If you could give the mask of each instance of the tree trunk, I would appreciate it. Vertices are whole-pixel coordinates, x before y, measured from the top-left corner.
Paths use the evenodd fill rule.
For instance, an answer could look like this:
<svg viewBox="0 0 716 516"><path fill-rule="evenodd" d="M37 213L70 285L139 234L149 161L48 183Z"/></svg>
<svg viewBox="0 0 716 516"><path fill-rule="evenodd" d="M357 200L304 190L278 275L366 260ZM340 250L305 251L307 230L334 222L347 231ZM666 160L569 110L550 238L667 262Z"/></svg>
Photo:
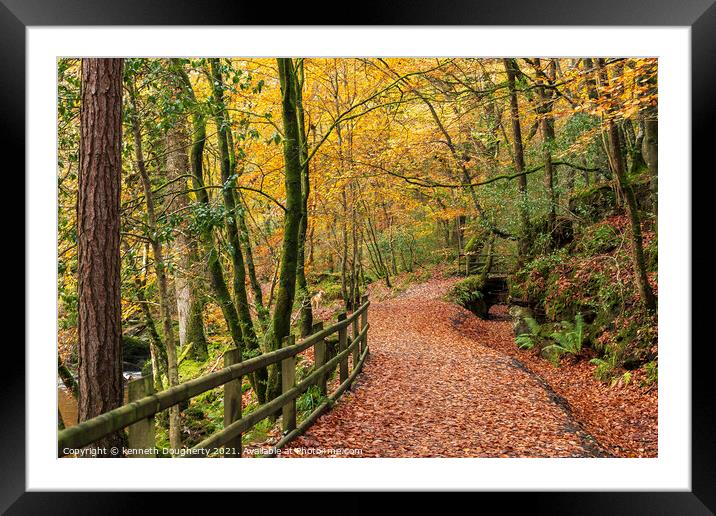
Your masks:
<svg viewBox="0 0 716 516"><path fill-rule="evenodd" d="M179 385L179 379L176 348L172 324L171 309L166 265L162 243L159 239L158 227L152 187L149 175L145 165L142 145L137 94L134 84L130 81L129 88L132 109L130 117L134 140L134 148L136 165L142 183L145 199L147 215L147 222L150 233L150 243L154 257L154 264L158 287L160 309L165 346L167 354L167 372L169 387ZM169 436L171 448L177 450L181 448L181 431L179 407L175 405L169 409Z"/></svg>
<svg viewBox="0 0 716 516"><path fill-rule="evenodd" d="M608 136L612 158L619 187L626 202L626 208L630 221L631 231L633 267L641 298L644 305L648 310L656 311L656 300L648 280L643 250L643 245L640 220L636 199L625 172L625 164L620 150L619 131L613 120L609 119L607 123Z"/></svg>
<svg viewBox="0 0 716 516"><path fill-rule="evenodd" d="M199 287L195 270L198 260L194 242L189 238L187 221L185 219L174 231L173 249L177 264L174 280L179 328L179 344L182 349L190 344L192 356L200 360L205 360L208 355L206 338L204 332L202 312L203 307L197 291ZM183 117L178 117L168 131L166 139L168 180L172 181L173 196L172 211L186 211L189 204L186 192L190 168L187 150L189 144Z"/></svg>
<svg viewBox="0 0 716 516"><path fill-rule="evenodd" d="M240 242L237 218L236 185L236 179L230 121L224 103L223 92L224 86L219 59L209 59L213 82L213 94L218 106L215 113L215 121L218 131L221 176L223 185L221 190L226 209L225 226L230 248L230 253L234 270L233 287L237 313L243 337L243 343L246 350L251 356L260 354L259 346L250 312L246 286L246 273L242 250ZM260 402L265 401L266 370L262 369L250 376L250 380Z"/></svg>
<svg viewBox="0 0 716 516"><path fill-rule="evenodd" d="M188 76L177 59L171 59L171 68L178 76L185 94L194 105L192 120L193 129L192 146L190 155L192 182L198 201L206 209L210 209L210 202L207 190L204 185L203 172L203 153L206 141L206 120L201 108L197 103L195 95ZM202 227L200 231L204 250L207 256L207 265L211 282L216 299L221 309L235 347L240 349L243 341L243 336L235 306L227 287L223 271L215 245L211 227Z"/></svg>
<svg viewBox="0 0 716 516"><path fill-rule="evenodd" d="M78 248L78 298L79 388L78 413L80 423L121 406L123 401L121 307L120 208L121 170L122 96L122 59L86 59L82 59L82 77L80 115L80 157L78 181L77 222ZM113 447L121 449L123 437L119 431L96 442L96 446L107 451L106 457L122 455L110 453Z"/></svg>
<svg viewBox="0 0 716 516"><path fill-rule="evenodd" d="M375 256L376 263L379 268L379 274L383 275L384 277L387 288L392 288L392 285L390 281L390 273L382 254L372 220L368 212L367 206L366 208L365 217L367 224L369 237L373 245L373 249Z"/></svg>
<svg viewBox="0 0 716 516"><path fill-rule="evenodd" d="M655 215L658 210L658 119L655 112L649 112L644 120L644 139L643 141L644 151L651 179L652 209Z"/></svg>
<svg viewBox="0 0 716 516"><path fill-rule="evenodd" d="M644 123L640 116L633 120L625 120L625 126L630 130L628 131L632 134L633 144L630 149L630 162L629 169L631 174L634 174L647 167L643 151L644 129Z"/></svg>
<svg viewBox="0 0 716 516"><path fill-rule="evenodd" d="M510 99L510 109L513 139L513 150L516 172L523 175L518 176L518 187L520 194L519 210L521 227L520 237L518 240L518 253L522 264L526 261L529 249L530 227L529 216L527 210L527 177L523 173L525 169L524 152L522 140L521 128L518 102L515 83L516 79L520 73L516 59L512 58L502 60L507 74Z"/></svg>
<svg viewBox="0 0 716 516"><path fill-rule="evenodd" d="M309 214L308 210L308 202L310 194L310 185L307 136L305 129L305 118L304 114L302 92L304 81L304 73L303 58L296 66L297 81L295 90L298 131L301 161L301 218L299 226L298 245L297 284L301 303L300 320L300 336L305 337L311 333L313 324L313 317L310 293L308 289L305 271L305 253Z"/></svg>
<svg viewBox="0 0 716 516"><path fill-rule="evenodd" d="M635 195L628 180L624 158L621 149L620 132L612 115L606 121L606 129L610 154L610 158L619 189L626 202L626 210L630 220L631 234L631 248L634 273L642 302L647 310L656 311L656 298L649 284L644 257L640 218ZM609 78L601 62L598 60L599 76L601 84L608 86Z"/></svg>
<svg viewBox="0 0 716 516"><path fill-rule="evenodd" d="M597 85L596 80L593 73L594 67L594 61L590 58L583 58L582 61L584 65L585 71L585 79L584 84L587 89L588 97L592 100L596 100L599 96L597 89Z"/></svg>
<svg viewBox="0 0 716 516"><path fill-rule="evenodd" d="M278 58L277 62L282 94L282 115L284 131L284 140L283 144L284 156L286 201L286 211L284 221L284 232L280 270L279 284L271 331L268 337L268 349L272 350L279 349L283 338L290 333L291 312L295 294L297 264L298 260L298 237L301 214L301 156L297 118L295 89L297 83L292 58ZM273 399L280 391L280 378L276 366L270 369L268 399Z"/></svg>
<svg viewBox="0 0 716 516"><path fill-rule="evenodd" d="M555 82L555 60L550 60L544 73L541 69L539 57L535 61L535 70L539 75L543 75L539 80L539 84L545 85L538 88L540 99L537 109L539 115L540 129L542 134L544 166L545 173L544 178L545 189L547 190L549 203L547 226L548 235L551 239L556 226L556 198L554 185L555 181L555 170L552 161L552 148L555 136L554 121L552 114L552 107L554 100L553 89L544 86L551 85Z"/></svg>
<svg viewBox="0 0 716 516"><path fill-rule="evenodd" d="M237 199L237 221L239 225L239 234L240 240L245 256L248 276L251 287L254 304L257 314L258 319L263 331L266 331L269 321L269 312L263 302L263 293L256 272L251 241L245 214L247 207L240 195Z"/></svg>

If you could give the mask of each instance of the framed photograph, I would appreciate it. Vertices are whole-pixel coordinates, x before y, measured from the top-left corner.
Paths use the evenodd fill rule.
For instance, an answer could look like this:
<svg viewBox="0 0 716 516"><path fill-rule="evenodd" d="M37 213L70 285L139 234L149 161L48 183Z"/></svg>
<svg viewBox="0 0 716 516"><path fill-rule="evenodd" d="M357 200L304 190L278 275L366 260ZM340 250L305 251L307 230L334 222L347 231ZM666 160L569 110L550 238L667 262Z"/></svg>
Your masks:
<svg viewBox="0 0 716 516"><path fill-rule="evenodd" d="M6 372L1 509L11 514L134 510L145 491L352 491L355 503L372 491L462 491L507 494L549 514L712 514L716 511L710 345L693 337L692 319L705 305L692 302L692 219L692 207L710 206L692 199L692 169L704 168L714 102L710 91L716 10L709 0L643 6L637 2L454 4L423 2L360 8L349 26L318 22L306 9L289 16L276 7L233 2L125 4L2 0L3 134L9 154L24 160L26 204L26 347L7 346L13 371ZM199 500L173 492L170 501L203 507Z"/></svg>

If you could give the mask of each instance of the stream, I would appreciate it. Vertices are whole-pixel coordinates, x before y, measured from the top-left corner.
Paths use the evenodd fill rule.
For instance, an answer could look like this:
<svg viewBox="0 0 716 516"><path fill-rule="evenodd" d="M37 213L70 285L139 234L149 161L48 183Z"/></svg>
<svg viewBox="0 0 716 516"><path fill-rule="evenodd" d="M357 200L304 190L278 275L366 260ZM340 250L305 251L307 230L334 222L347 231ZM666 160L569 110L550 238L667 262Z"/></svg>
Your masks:
<svg viewBox="0 0 716 516"><path fill-rule="evenodd" d="M70 427L76 425L78 421L78 404L75 398L58 377L57 384L57 400L59 412L66 427ZM123 362L123 369L124 386L123 391L123 403L126 404L128 400L127 383L142 376L141 368L134 364Z"/></svg>

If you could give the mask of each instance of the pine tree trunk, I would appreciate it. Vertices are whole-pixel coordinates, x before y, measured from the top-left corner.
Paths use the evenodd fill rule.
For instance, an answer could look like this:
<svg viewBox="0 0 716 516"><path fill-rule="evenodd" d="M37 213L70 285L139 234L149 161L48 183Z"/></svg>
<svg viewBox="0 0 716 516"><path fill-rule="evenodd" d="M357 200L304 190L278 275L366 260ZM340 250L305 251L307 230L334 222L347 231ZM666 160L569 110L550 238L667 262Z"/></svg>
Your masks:
<svg viewBox="0 0 716 516"><path fill-rule="evenodd" d="M78 249L78 297L79 385L78 415L80 423L121 406L123 401L121 306L120 211L122 107L122 59L82 59L82 85L80 113L80 159L78 181L77 221ZM107 450L106 457L122 455L110 453L113 447L121 449L123 442L122 433L115 433L96 442L95 446Z"/></svg>

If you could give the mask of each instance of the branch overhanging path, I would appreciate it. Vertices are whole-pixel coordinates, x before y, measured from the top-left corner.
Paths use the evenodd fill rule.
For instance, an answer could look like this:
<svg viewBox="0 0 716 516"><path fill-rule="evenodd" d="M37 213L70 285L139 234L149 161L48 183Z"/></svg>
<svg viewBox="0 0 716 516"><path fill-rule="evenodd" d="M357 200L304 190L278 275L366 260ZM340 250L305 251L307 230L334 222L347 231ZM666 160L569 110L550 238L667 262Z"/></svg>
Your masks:
<svg viewBox="0 0 716 516"><path fill-rule="evenodd" d="M361 450L361 457L592 457L605 455L596 441L582 430L547 386L510 357L480 343L490 339L511 338L510 324L506 321L481 321L469 312L441 299L456 279L431 281L414 287L395 299L372 303L370 310L370 355L353 390L288 447L304 450L290 457L332 456L335 450Z"/></svg>

